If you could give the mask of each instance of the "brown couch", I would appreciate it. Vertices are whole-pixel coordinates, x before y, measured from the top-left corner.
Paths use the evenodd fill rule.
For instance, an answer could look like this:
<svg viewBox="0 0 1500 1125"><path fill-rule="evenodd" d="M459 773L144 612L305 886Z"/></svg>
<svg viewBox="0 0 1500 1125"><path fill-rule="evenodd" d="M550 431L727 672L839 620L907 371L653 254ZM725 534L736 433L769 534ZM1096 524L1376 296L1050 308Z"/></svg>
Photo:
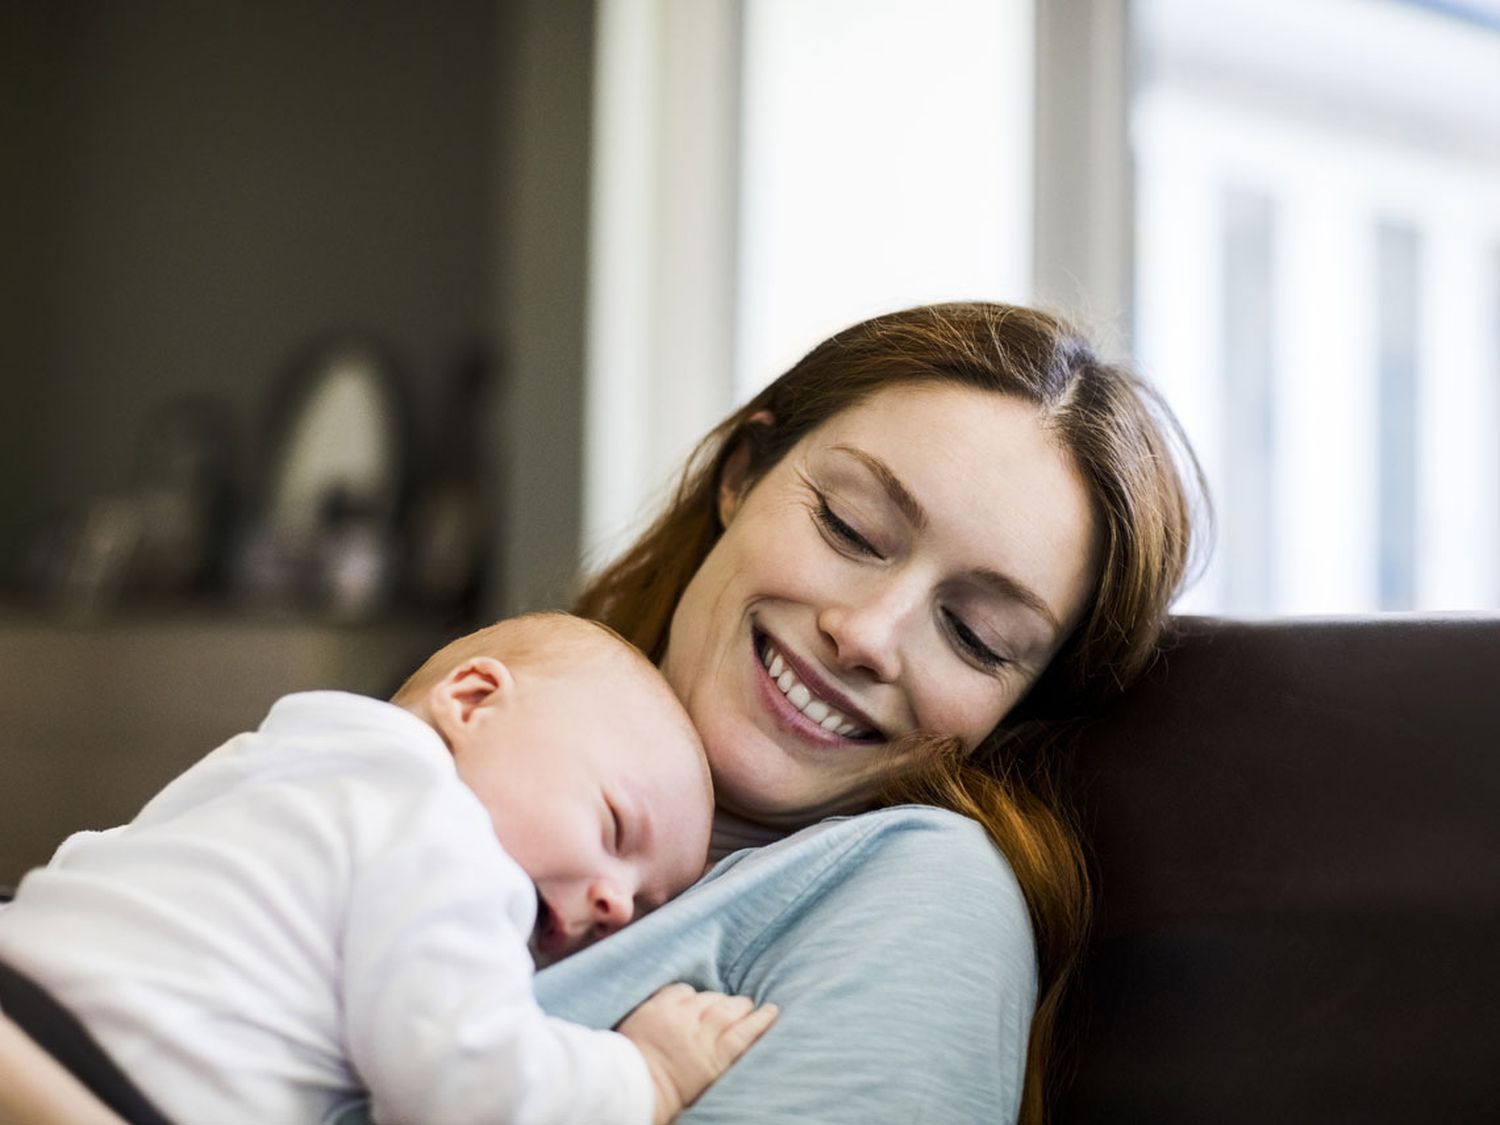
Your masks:
<svg viewBox="0 0 1500 1125"><path fill-rule="evenodd" d="M1176 622L1168 655L1141 687L1083 731L1073 767L1096 864L1101 901L1084 983L1076 1080L1058 1118L1061 1125L1151 1123L1500 1122L1500 618L1393 617L1248 623L1186 618Z"/></svg>

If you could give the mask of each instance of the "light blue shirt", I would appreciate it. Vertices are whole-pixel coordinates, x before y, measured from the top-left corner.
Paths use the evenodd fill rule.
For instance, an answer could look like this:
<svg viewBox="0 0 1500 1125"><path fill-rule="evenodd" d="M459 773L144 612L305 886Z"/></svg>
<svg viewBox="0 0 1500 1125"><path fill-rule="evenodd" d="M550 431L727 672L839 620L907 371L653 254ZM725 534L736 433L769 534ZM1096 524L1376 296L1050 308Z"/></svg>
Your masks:
<svg viewBox="0 0 1500 1125"><path fill-rule="evenodd" d="M611 1027L658 987L675 980L779 1004L781 1017L764 1038L678 1120L693 1125L749 1125L762 1122L822 1122L831 1125L931 1125L1015 1121L1037 988L1034 949L1025 901L1008 865L976 822L928 807L904 806L816 824L772 845L729 855L688 892L619 933L537 974L536 995L551 1014L596 1028ZM362 1106L329 1117L329 1125L358 1125L365 1120Z"/></svg>

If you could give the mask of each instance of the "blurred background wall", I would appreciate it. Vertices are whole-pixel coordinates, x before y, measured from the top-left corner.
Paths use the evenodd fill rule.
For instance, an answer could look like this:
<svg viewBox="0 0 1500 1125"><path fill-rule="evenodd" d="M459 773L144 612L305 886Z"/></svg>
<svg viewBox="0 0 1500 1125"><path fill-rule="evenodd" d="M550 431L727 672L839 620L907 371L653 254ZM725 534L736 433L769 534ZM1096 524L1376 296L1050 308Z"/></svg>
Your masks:
<svg viewBox="0 0 1500 1125"><path fill-rule="evenodd" d="M411 369L411 404L419 432L433 427L439 381L463 350L492 333L491 289L497 254L497 149L505 143L498 103L502 12L492 3L396 4L112 4L7 3L6 28L8 231L20 240L3 267L16 318L5 341L6 408L0 416L9 458L0 510L8 537L50 510L111 487L133 463L136 440L153 402L186 392L221 397L240 424L235 476L247 488L268 382L315 336L341 329L378 330Z"/></svg>
<svg viewBox="0 0 1500 1125"><path fill-rule="evenodd" d="M1082 320L1109 356L1132 360L1161 385L1195 441L1216 496L1220 533L1215 560L1179 609L1252 614L1500 608L1500 5L1489 0L522 0L4 2L0 10L0 658L0 883L73 827L123 819L175 770L300 686L384 692L436 641L497 614L555 604L641 524L693 442L731 407L840 325L911 303L960 297L1042 302ZM286 495L312 490L311 524L286 517Z"/></svg>

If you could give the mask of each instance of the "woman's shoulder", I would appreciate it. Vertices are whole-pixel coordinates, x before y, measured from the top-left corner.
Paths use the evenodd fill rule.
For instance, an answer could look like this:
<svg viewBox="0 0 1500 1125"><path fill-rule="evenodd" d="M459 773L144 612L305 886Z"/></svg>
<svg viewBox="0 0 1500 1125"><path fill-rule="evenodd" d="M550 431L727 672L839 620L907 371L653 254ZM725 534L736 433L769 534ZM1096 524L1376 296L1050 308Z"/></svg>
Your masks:
<svg viewBox="0 0 1500 1125"><path fill-rule="evenodd" d="M938 852L956 857L966 856L984 866L1005 865L1003 857L978 822L954 811L927 805L907 804L878 809L856 815L830 818L804 831L811 833L820 830L835 838L860 841L863 846L873 852L898 856L913 852L924 854Z"/></svg>
<svg viewBox="0 0 1500 1125"><path fill-rule="evenodd" d="M928 887L945 900L959 884L1010 899L1024 908L1024 900L1007 860L979 823L958 813L926 805L901 805L850 816L826 819L764 848L733 854L714 869L713 876L728 876L735 867L743 866L739 879L760 868L800 872L799 878L810 888L829 890L850 880L896 880L905 890L918 893Z"/></svg>
<svg viewBox="0 0 1500 1125"><path fill-rule="evenodd" d="M1034 949L1026 904L1008 864L977 822L937 808L905 806L822 823L743 858L742 863L780 864L797 885L722 974L728 990L779 1001L783 1009L771 1048L741 1075L728 1074L713 1104L758 1092L768 1120L872 1121L1009 1119L1019 1096L1036 985ZM843 1075L853 1091L835 1113L826 1096L828 1074Z"/></svg>
<svg viewBox="0 0 1500 1125"><path fill-rule="evenodd" d="M740 875L781 884L783 914L766 929L774 938L777 928L799 929L810 923L860 931L864 936L919 934L938 923L950 942L970 937L992 951L1005 947L1029 960L1032 946L1029 916L1021 889L1006 859L977 822L954 812L928 806L906 805L823 821L769 847L728 859L761 871L746 870Z"/></svg>

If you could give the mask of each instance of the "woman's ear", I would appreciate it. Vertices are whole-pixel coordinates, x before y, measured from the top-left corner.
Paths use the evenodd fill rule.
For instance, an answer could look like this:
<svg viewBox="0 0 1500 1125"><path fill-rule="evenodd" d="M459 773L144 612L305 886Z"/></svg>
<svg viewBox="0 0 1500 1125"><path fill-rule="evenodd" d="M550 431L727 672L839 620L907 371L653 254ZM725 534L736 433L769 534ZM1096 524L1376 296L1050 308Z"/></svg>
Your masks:
<svg viewBox="0 0 1500 1125"><path fill-rule="evenodd" d="M458 665L430 689L427 702L430 720L451 747L477 724L496 710L507 705L516 693L516 681L507 666L499 660L488 656L471 657Z"/></svg>
<svg viewBox="0 0 1500 1125"><path fill-rule="evenodd" d="M748 489L753 440L748 431L752 428L765 429L773 425L773 416L767 411L758 411L747 420L727 458L721 471L718 487L718 514L721 527L726 529L737 512L740 503Z"/></svg>

